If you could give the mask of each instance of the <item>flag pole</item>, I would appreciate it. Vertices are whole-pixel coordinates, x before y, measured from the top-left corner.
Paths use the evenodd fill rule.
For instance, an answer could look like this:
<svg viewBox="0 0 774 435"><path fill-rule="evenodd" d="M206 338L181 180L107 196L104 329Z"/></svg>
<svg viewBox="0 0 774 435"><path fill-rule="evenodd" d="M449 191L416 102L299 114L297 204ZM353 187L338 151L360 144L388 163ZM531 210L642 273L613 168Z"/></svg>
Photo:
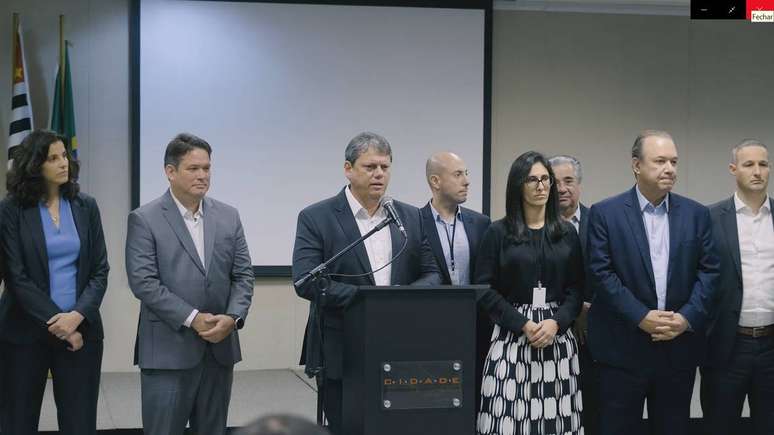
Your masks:
<svg viewBox="0 0 774 435"><path fill-rule="evenodd" d="M13 13L12 23L12 35L11 39L12 43L11 58L11 74L12 86L14 81L16 64L16 46L15 41L16 41L19 24L19 13Z"/></svg>
<svg viewBox="0 0 774 435"><path fill-rule="evenodd" d="M64 113L64 99L65 77L65 51L64 28L64 15L59 15L59 80L58 84L60 92L59 107L60 105L60 113Z"/></svg>

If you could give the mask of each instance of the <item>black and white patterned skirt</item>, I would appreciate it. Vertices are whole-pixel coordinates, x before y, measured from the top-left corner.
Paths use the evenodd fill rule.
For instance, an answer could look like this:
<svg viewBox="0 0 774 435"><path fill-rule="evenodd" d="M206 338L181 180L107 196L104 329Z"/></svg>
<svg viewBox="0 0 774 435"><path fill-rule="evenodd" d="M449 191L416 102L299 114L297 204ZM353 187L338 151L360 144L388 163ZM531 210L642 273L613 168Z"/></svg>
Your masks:
<svg viewBox="0 0 774 435"><path fill-rule="evenodd" d="M495 324L490 344L490 348L484 366L481 393L481 407L477 421L477 433L483 435L533 435L562 434L583 435L581 412L583 407L579 381L578 345L571 328L564 333L555 337L553 343L542 349L537 349L530 346L525 334L521 334L517 337L510 331ZM558 304L552 302L546 307L536 307L526 304L514 304L517 310L536 323L552 316L558 310Z"/></svg>

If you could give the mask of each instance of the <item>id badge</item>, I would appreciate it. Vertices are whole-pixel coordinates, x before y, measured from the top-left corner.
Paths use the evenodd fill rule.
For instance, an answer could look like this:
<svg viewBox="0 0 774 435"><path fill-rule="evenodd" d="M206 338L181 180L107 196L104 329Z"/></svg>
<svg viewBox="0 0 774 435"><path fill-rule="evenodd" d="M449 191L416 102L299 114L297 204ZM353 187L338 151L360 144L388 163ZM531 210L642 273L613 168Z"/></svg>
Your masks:
<svg viewBox="0 0 774 435"><path fill-rule="evenodd" d="M532 303L533 306L542 307L546 307L546 288L542 286L542 284L538 282L538 286L533 288Z"/></svg>

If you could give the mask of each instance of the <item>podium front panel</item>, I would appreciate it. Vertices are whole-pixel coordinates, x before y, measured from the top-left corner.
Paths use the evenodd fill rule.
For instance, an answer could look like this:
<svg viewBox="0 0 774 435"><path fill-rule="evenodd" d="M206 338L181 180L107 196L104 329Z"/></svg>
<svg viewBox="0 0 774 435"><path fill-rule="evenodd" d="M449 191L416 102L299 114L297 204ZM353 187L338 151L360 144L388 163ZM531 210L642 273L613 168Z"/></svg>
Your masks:
<svg viewBox="0 0 774 435"><path fill-rule="evenodd" d="M476 320L475 290L475 286L449 286L427 287L395 286L391 287L361 287L354 303L345 311L344 334L343 413L345 435L469 435L474 433L476 401L474 395Z"/></svg>

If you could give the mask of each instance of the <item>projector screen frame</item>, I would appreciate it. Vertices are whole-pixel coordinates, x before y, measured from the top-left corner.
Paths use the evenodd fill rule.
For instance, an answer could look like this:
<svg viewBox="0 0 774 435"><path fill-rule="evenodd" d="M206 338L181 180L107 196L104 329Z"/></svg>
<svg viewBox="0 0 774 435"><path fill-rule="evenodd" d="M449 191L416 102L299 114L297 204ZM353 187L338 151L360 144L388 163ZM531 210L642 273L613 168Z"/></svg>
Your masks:
<svg viewBox="0 0 774 435"><path fill-rule="evenodd" d="M492 90L492 32L493 0L353 0L347 1L339 0L206 0L204 1L222 1L256 3L308 4L319 5L376 6L425 8L468 9L484 10L484 21L483 110L482 213L490 215L491 199L491 114ZM140 62L140 23L141 0L132 0L129 25L130 37L129 45L130 61L130 124L131 198L131 211L140 206L140 201ZM291 277L291 265L253 265L255 277Z"/></svg>

